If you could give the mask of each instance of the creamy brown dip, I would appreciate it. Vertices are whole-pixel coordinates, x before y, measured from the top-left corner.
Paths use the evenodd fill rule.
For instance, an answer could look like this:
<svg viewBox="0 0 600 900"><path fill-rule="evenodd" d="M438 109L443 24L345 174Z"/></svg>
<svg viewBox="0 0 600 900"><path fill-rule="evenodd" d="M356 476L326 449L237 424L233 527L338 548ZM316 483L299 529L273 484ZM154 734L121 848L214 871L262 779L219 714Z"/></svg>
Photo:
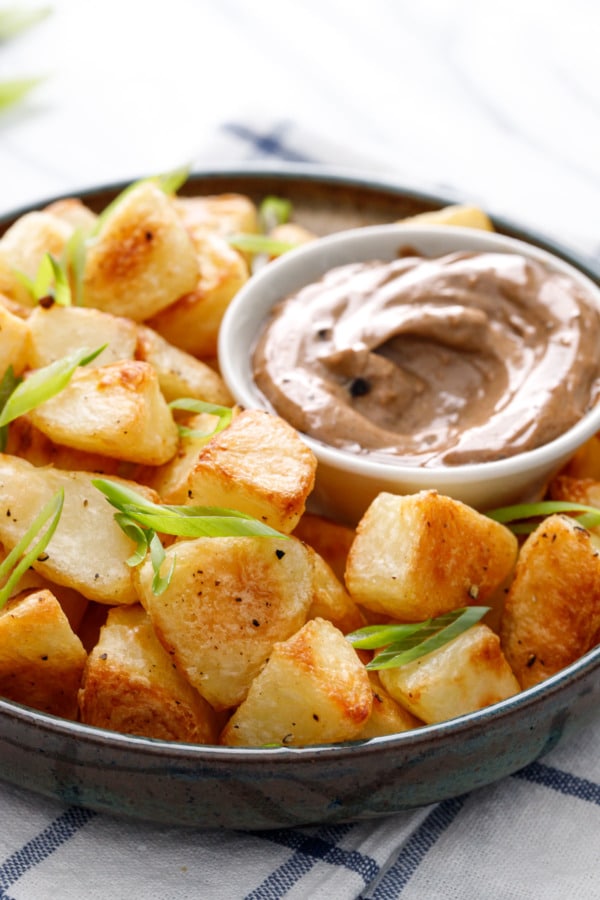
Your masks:
<svg viewBox="0 0 600 900"><path fill-rule="evenodd" d="M302 432L335 447L421 465L450 465L499 459L543 445L568 429L597 401L600 387L600 314L591 296L575 281L517 254L457 252L432 260L408 251L393 262L374 261L340 266L277 305L258 342L253 357L255 382L277 412Z"/></svg>

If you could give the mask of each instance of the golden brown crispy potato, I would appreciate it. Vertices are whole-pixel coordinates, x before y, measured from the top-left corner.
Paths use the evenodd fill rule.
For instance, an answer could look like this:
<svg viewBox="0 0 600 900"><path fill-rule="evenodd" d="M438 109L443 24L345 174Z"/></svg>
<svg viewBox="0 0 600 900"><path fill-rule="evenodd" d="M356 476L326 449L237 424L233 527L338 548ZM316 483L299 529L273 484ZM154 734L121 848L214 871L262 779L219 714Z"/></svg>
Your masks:
<svg viewBox="0 0 600 900"><path fill-rule="evenodd" d="M355 530L348 526L337 523L321 515L305 512L298 522L294 530L294 535L308 544L326 561L339 579L343 581L349 552L355 536Z"/></svg>
<svg viewBox="0 0 600 900"><path fill-rule="evenodd" d="M60 258L73 231L73 227L61 218L46 211L32 211L22 215L9 227L0 240L0 291L10 298L26 307L33 307L36 303L30 293L15 274L15 270L24 274L31 280L35 279L40 264L45 254L50 252L55 258Z"/></svg>
<svg viewBox="0 0 600 900"><path fill-rule="evenodd" d="M395 734L422 726L423 722L411 713L394 699L384 688L376 671L368 671L373 696L371 713L367 722L356 737L357 739L364 740L385 735Z"/></svg>
<svg viewBox="0 0 600 900"><path fill-rule="evenodd" d="M188 680L216 709L226 709L237 705L246 695L251 682L269 655L275 642L286 639L304 624L312 596L312 568L305 546L293 538L217 537L178 541L167 550L166 572L171 561L176 560L171 583L163 593L157 596L151 591L152 569L148 561L135 572L134 577L140 599L149 614L158 637Z"/></svg>
<svg viewBox="0 0 600 900"><path fill-rule="evenodd" d="M600 481L600 435L595 435L578 449L564 468L561 474L575 478L590 478Z"/></svg>
<svg viewBox="0 0 600 900"><path fill-rule="evenodd" d="M29 415L32 424L56 443L87 452L97 453L135 463L150 465L162 465L175 455L179 441L179 433L171 412L160 390L156 372L150 364L141 361L123 360L103 366L77 369L67 386L57 395L33 409Z"/></svg>
<svg viewBox="0 0 600 900"><path fill-rule="evenodd" d="M11 455L19 457L38 467L51 465L64 470L87 471L99 474L109 474L122 475L123 465L118 459L107 457L97 453L91 453L60 445L55 443L38 429L34 427L29 416L24 414L10 424L6 452Z"/></svg>
<svg viewBox="0 0 600 900"><path fill-rule="evenodd" d="M504 652L523 689L536 684L573 662L592 648L600 639L600 558L592 542L590 534L572 519L561 515L553 515L545 520L527 539L521 548L513 582L506 601L502 622L501 636Z"/></svg>
<svg viewBox="0 0 600 900"><path fill-rule="evenodd" d="M61 488L65 491L64 505L58 526L43 557L33 562L33 568L54 583L75 589L89 599L113 605L134 603L137 598L131 579L131 568L125 563L135 550L135 543L126 536L114 520L114 510L99 491L92 484L93 473L35 467L16 457L0 453L0 541L8 552L19 542L43 507ZM155 500L155 493L137 484L125 481L126 485ZM122 480L111 476L117 482Z"/></svg>
<svg viewBox="0 0 600 900"><path fill-rule="evenodd" d="M176 491L164 498L166 502L234 508L257 518L279 531L289 533L294 529L305 508L307 498L313 488L316 469L316 458L294 429L281 418L260 410L245 410L236 416L228 427L217 434L201 448L191 466L186 482Z"/></svg>
<svg viewBox="0 0 600 900"><path fill-rule="evenodd" d="M516 538L508 529L460 502L428 489L405 497L382 492L372 503L357 526L356 537L350 551L346 573L346 584L351 595L359 605L401 621L420 621L466 605L484 605L513 569L518 549Z"/></svg>
<svg viewBox="0 0 600 900"><path fill-rule="evenodd" d="M221 194L191 197L179 196L174 199L175 208L182 221L194 239L202 237L207 234L216 234L227 236L237 233L256 233L259 229L257 207L250 198L238 193L226 192Z"/></svg>
<svg viewBox="0 0 600 900"><path fill-rule="evenodd" d="M286 641L276 643L265 666L253 681L247 697L230 718L221 736L221 743L232 746L260 746L273 743L295 746L351 740L357 736L369 718L372 704L372 691L367 673L352 647L331 623L322 619L313 619Z"/></svg>
<svg viewBox="0 0 600 900"><path fill-rule="evenodd" d="M211 707L184 679L156 637L149 618L141 606L137 605L111 609L101 630L99 640L88 659L79 696L80 720L87 724L120 732L164 740L208 744L218 742L217 718Z"/></svg>
<svg viewBox="0 0 600 900"><path fill-rule="evenodd" d="M0 380L10 365L17 376L22 374L26 366L30 339L30 332L27 322L13 313L4 305L0 304Z"/></svg>
<svg viewBox="0 0 600 900"><path fill-rule="evenodd" d="M447 206L437 210L422 213L400 220L400 224L407 224L414 225L425 224L452 225L494 231L493 224L485 212L477 207L466 205L457 204Z"/></svg>
<svg viewBox="0 0 600 900"><path fill-rule="evenodd" d="M488 706L514 695L521 689L502 651L499 637L487 626L482 623L475 625L437 650L399 667L379 670L379 677L384 687L394 699L418 718L428 724L444 721Z"/></svg>
<svg viewBox="0 0 600 900"><path fill-rule="evenodd" d="M49 590L39 590L14 597L0 612L0 695L10 700L65 718L74 719L77 714L77 695L86 659L86 653L80 640L74 633L58 601Z"/></svg>
<svg viewBox="0 0 600 900"><path fill-rule="evenodd" d="M269 236L273 240L294 245L299 245L308 243L316 239L317 235L300 224L292 222L288 222L277 225L270 231Z"/></svg>
<svg viewBox="0 0 600 900"><path fill-rule="evenodd" d="M178 299L162 311L148 318L147 324L172 344L199 358L208 358L217 356L218 331L224 314L232 299L249 277L248 265L242 256L221 235L209 234L195 240L199 271L197 282L186 291L181 293Z"/></svg>
<svg viewBox="0 0 600 900"><path fill-rule="evenodd" d="M344 635L366 625L364 616L334 572L324 559L315 551L307 545L313 565L313 599L308 614L308 619L321 618L331 621Z"/></svg>
<svg viewBox="0 0 600 900"><path fill-rule="evenodd" d="M194 288L198 277L198 259L193 243L174 208L172 200L152 181L146 180L133 187L107 215L92 243L87 249L83 280L84 305L98 308L140 322L154 315Z"/></svg>
<svg viewBox="0 0 600 900"><path fill-rule="evenodd" d="M87 347L91 350L107 345L100 355L89 365L95 367L120 360L133 359L137 342L137 329L135 324L128 319L90 308L54 304L48 308L38 306L32 311L28 321L31 336L27 361L28 366L33 369L45 366L81 348Z"/></svg>
<svg viewBox="0 0 600 900"><path fill-rule="evenodd" d="M549 483L548 492L550 499L554 500L578 503L600 508L600 481L591 477L575 477L568 475L562 474L557 476Z"/></svg>
<svg viewBox="0 0 600 900"><path fill-rule="evenodd" d="M74 229L80 229L85 234L89 234L94 227L97 221L97 215L78 198L74 197L70 197L57 200L44 207L44 211L53 215L63 220Z"/></svg>
<svg viewBox="0 0 600 900"><path fill-rule="evenodd" d="M157 372L160 387L165 399L169 402L183 397L201 400L211 403L228 406L233 404L233 399L221 376L205 363L171 344L151 328L139 325L136 357L151 364Z"/></svg>

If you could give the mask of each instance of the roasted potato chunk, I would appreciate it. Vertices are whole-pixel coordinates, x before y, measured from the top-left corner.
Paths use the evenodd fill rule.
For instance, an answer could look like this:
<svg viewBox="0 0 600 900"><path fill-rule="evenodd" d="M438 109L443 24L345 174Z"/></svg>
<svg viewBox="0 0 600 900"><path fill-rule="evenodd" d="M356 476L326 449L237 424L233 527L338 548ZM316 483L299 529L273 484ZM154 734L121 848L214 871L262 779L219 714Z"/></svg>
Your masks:
<svg viewBox="0 0 600 900"><path fill-rule="evenodd" d="M27 360L30 336L28 325L23 319L15 315L0 303L0 380L10 365L16 376L21 375L27 364Z"/></svg>
<svg viewBox="0 0 600 900"><path fill-rule="evenodd" d="M252 233L259 231L257 208L250 198L242 194L229 192L220 194L190 197L181 196L174 199L174 206L183 223L194 239L202 238L207 234L215 234L226 236L239 232Z"/></svg>
<svg viewBox="0 0 600 900"><path fill-rule="evenodd" d="M210 366L171 344L149 327L139 326L136 357L151 364L157 373L160 387L165 399L169 402L183 397L201 400L211 403L228 406L233 404L233 399L221 376L216 372Z"/></svg>
<svg viewBox="0 0 600 900"><path fill-rule="evenodd" d="M317 514L305 512L300 519L294 530L294 535L308 544L326 561L339 579L343 581L349 552L355 536L355 530L349 526L343 525Z"/></svg>
<svg viewBox="0 0 600 900"><path fill-rule="evenodd" d="M73 227L61 218L47 211L32 211L22 215L9 227L0 240L0 291L13 300L26 307L34 307L34 299L15 273L20 271L31 280L35 279L39 266L45 254L50 252L55 258L60 258L73 231Z"/></svg>
<svg viewBox="0 0 600 900"><path fill-rule="evenodd" d="M574 478L590 478L600 482L600 435L596 434L578 449L560 474Z"/></svg>
<svg viewBox="0 0 600 900"><path fill-rule="evenodd" d="M152 316L195 288L198 276L198 259L193 243L174 208L172 200L152 181L146 180L135 186L110 210L87 251L83 280L83 289L85 304L140 322Z"/></svg>
<svg viewBox="0 0 600 900"><path fill-rule="evenodd" d="M484 211L477 207L466 205L457 204L447 206L440 209L422 213L400 220L400 224L407 224L416 225L420 224L451 225L494 231L494 227L490 219Z"/></svg>
<svg viewBox="0 0 600 900"><path fill-rule="evenodd" d="M98 643L88 658L79 695L80 720L87 724L120 732L164 740L208 744L217 742L217 718L211 707L189 684L178 671L171 658L157 639L148 616L141 606L137 605L111 609L101 630Z"/></svg>
<svg viewBox="0 0 600 900"><path fill-rule="evenodd" d="M588 531L567 516L553 515L540 524L522 546L511 587L507 597L501 625L501 636L504 652L522 687L526 688L536 684L578 659L600 641L600 557L595 549Z"/></svg>
<svg viewBox="0 0 600 900"><path fill-rule="evenodd" d="M199 270L199 276L197 282L165 309L149 318L147 324L172 344L199 358L217 357L218 332L224 313L235 295L248 279L249 273L246 261L224 238L217 235L209 234L195 241Z"/></svg>
<svg viewBox="0 0 600 900"><path fill-rule="evenodd" d="M87 655L80 640L74 633L58 601L49 590L40 590L14 597L0 612L0 695L5 698L63 718L75 719L77 714L77 695Z"/></svg>
<svg viewBox="0 0 600 900"><path fill-rule="evenodd" d="M444 721L488 706L520 692L520 687L501 649L499 637L485 624L476 624L437 650L399 667L379 670L379 677L384 687L393 698L415 716L428 724Z"/></svg>
<svg viewBox="0 0 600 900"><path fill-rule="evenodd" d="M345 588L326 561L311 548L308 547L313 567L313 599L308 614L309 619L320 618L329 619L344 635L365 625L365 618Z"/></svg>
<svg viewBox="0 0 600 900"><path fill-rule="evenodd" d="M375 737L399 733L422 726L423 722L413 715L387 692L383 686L376 671L368 671L373 696L371 713L367 722L356 737L361 740L365 740Z"/></svg>
<svg viewBox="0 0 600 900"><path fill-rule="evenodd" d="M282 419L261 410L244 410L234 418L229 426L217 434L201 448L191 466L185 484L179 479L179 489L165 498L165 502L198 505L211 505L237 509L257 518L279 531L289 533L294 529L305 508L306 500L314 485L316 462L314 455L295 430Z"/></svg>
<svg viewBox="0 0 600 900"><path fill-rule="evenodd" d="M33 426L29 416L25 415L13 421L10 426L6 449L7 453L21 458L36 466L53 466L64 470L87 471L99 474L123 474L123 465L118 459L91 452L86 452L54 443L49 437Z"/></svg>
<svg viewBox="0 0 600 900"><path fill-rule="evenodd" d="M368 676L356 653L337 628L324 619L313 619L286 641L276 643L264 667L252 683L247 697L230 718L222 734L221 743L232 746L260 746L273 743L295 746L351 740L356 737L369 718L372 704L372 691Z"/></svg>
<svg viewBox="0 0 600 900"><path fill-rule="evenodd" d="M124 360L103 366L77 370L69 383L59 394L43 403L29 413L32 424L56 443L87 452L93 452L135 463L150 465L162 465L175 455L179 441L179 434L171 412L160 390L156 372L150 364L139 361Z"/></svg>
<svg viewBox="0 0 600 900"><path fill-rule="evenodd" d="M107 345L100 355L90 365L95 367L120 360L133 359L137 343L137 332L136 325L128 319L111 315L95 309L71 306L64 307L54 303L50 308L36 307L29 317L30 340L27 364L32 369L43 367L83 347L96 348Z"/></svg>
<svg viewBox="0 0 600 900"><path fill-rule="evenodd" d="M90 234L97 222L97 215L78 198L74 197L68 197L57 200L51 203L44 208L44 212L47 212L64 221L74 229L79 229L85 234Z"/></svg>
<svg viewBox="0 0 600 900"><path fill-rule="evenodd" d="M88 599L113 605L134 603L137 598L131 579L131 568L125 563L135 550L135 543L126 536L114 520L114 510L91 482L93 477L92 473L67 471L51 468L36 468L25 461L5 454L0 454L0 541L8 552L12 550L25 534L44 505L50 501L60 488L65 489L64 505L58 526L43 557L33 562L33 568L54 583L75 589ZM129 481L123 483L155 500L155 493Z"/></svg>
<svg viewBox="0 0 600 900"><path fill-rule="evenodd" d="M518 550L517 539L508 529L460 502L431 490L405 496L382 493L372 503L357 526L356 537L349 554L345 582L351 595L359 605L401 621L420 621L466 605L484 605L514 568Z"/></svg>
<svg viewBox="0 0 600 900"><path fill-rule="evenodd" d="M312 598L312 567L305 547L293 538L247 537L215 538L178 541L167 549L167 566L175 559L171 582L165 591L157 597L152 591L152 567L148 561L134 573L139 598L149 614L158 637L189 682L217 709L232 708L244 699L252 681L269 655L275 642L287 639L304 624Z"/></svg>

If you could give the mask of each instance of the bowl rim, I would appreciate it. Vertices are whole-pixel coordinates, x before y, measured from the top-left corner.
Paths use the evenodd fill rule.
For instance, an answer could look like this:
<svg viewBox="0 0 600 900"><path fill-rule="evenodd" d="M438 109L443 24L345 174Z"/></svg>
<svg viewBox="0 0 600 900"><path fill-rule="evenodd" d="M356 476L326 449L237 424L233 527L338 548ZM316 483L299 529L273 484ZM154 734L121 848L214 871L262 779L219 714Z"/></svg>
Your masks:
<svg viewBox="0 0 600 900"><path fill-rule="evenodd" d="M223 376L236 401L243 406L259 406L272 412L277 412L253 381L250 365L241 363L238 343L242 327L249 322L244 317L245 310L260 306L263 324L270 309L278 300L319 278L319 274L303 279L299 273L304 262L321 274L343 263L338 257L348 258L366 241L370 246L405 236L408 243L446 236L478 245L483 250L500 245L499 252L514 251L535 259L570 277L580 284L600 309L600 285L576 265L546 249L508 235L451 225L398 223L363 226L327 235L314 242L297 247L269 263L242 286L227 308L219 331L219 354ZM302 438L322 462L347 473L385 478L391 481L404 477L416 486L426 486L433 476L439 488L459 481L467 486L481 481L482 477L491 480L500 480L517 472L522 473L568 457L586 440L600 430L600 400L566 431L542 445L501 459L449 466L436 464L421 466L335 447L303 433ZM282 273L287 274L288 285L278 290L268 303L261 303L261 295L274 294L273 286ZM249 345L253 345L261 329L261 323L256 324L251 310L251 331L248 335Z"/></svg>
<svg viewBox="0 0 600 900"><path fill-rule="evenodd" d="M384 748L389 752L416 751L429 746L430 740L442 741L466 735L490 722L497 726L516 711L533 711L538 704L547 702L553 696L600 669L600 644L577 660L548 678L505 699L477 710L439 722L396 733L358 740L288 747L232 747L223 745L199 744L150 738L145 736L121 733L52 715L15 702L0 698L0 718L6 717L14 722L42 728L57 738L73 738L79 746L83 743L92 749L106 747L139 753L159 760L165 756L170 764L185 760L191 763L229 763L235 760L252 764L272 761L302 763L309 766L317 760L337 760L362 753L369 754Z"/></svg>

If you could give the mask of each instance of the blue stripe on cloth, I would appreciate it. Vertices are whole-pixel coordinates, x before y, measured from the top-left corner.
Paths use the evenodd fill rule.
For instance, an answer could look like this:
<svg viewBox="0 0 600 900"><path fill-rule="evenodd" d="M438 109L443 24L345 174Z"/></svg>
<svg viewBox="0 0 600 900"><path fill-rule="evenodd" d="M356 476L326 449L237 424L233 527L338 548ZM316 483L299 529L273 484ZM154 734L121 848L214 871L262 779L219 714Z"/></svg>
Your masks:
<svg viewBox="0 0 600 900"><path fill-rule="evenodd" d="M462 809L468 795L463 795L440 802L429 814L406 842L394 862L384 873L374 891L368 895L371 900L396 900L408 883L425 857L440 837L453 822Z"/></svg>
<svg viewBox="0 0 600 900"><path fill-rule="evenodd" d="M61 846L72 838L96 813L90 810L71 806L66 812L54 820L40 833L4 861L0 867L0 900L10 900L6 890L17 882L22 876L45 860Z"/></svg>
<svg viewBox="0 0 600 900"><path fill-rule="evenodd" d="M600 784L575 776L563 771L538 762L534 762L514 774L515 777L552 789L563 794L596 804L600 806Z"/></svg>
<svg viewBox="0 0 600 900"><path fill-rule="evenodd" d="M308 154L302 153L294 149L289 145L285 143L284 134L289 125L285 123L280 123L267 132L256 130L240 123L230 122L223 125L222 130L232 135L240 140L262 156L273 157L288 162L309 163L318 161L314 158L311 158Z"/></svg>
<svg viewBox="0 0 600 900"><path fill-rule="evenodd" d="M349 824L322 828L314 834L307 834L301 831L277 830L255 833L259 837L286 846L295 851L284 864L270 874L260 885L244 898L244 900L278 900L288 891L312 868L319 862L324 862L351 872L360 876L365 884L371 882L378 872L379 868L375 860L368 856L357 851L346 851L337 844L356 826Z"/></svg>

